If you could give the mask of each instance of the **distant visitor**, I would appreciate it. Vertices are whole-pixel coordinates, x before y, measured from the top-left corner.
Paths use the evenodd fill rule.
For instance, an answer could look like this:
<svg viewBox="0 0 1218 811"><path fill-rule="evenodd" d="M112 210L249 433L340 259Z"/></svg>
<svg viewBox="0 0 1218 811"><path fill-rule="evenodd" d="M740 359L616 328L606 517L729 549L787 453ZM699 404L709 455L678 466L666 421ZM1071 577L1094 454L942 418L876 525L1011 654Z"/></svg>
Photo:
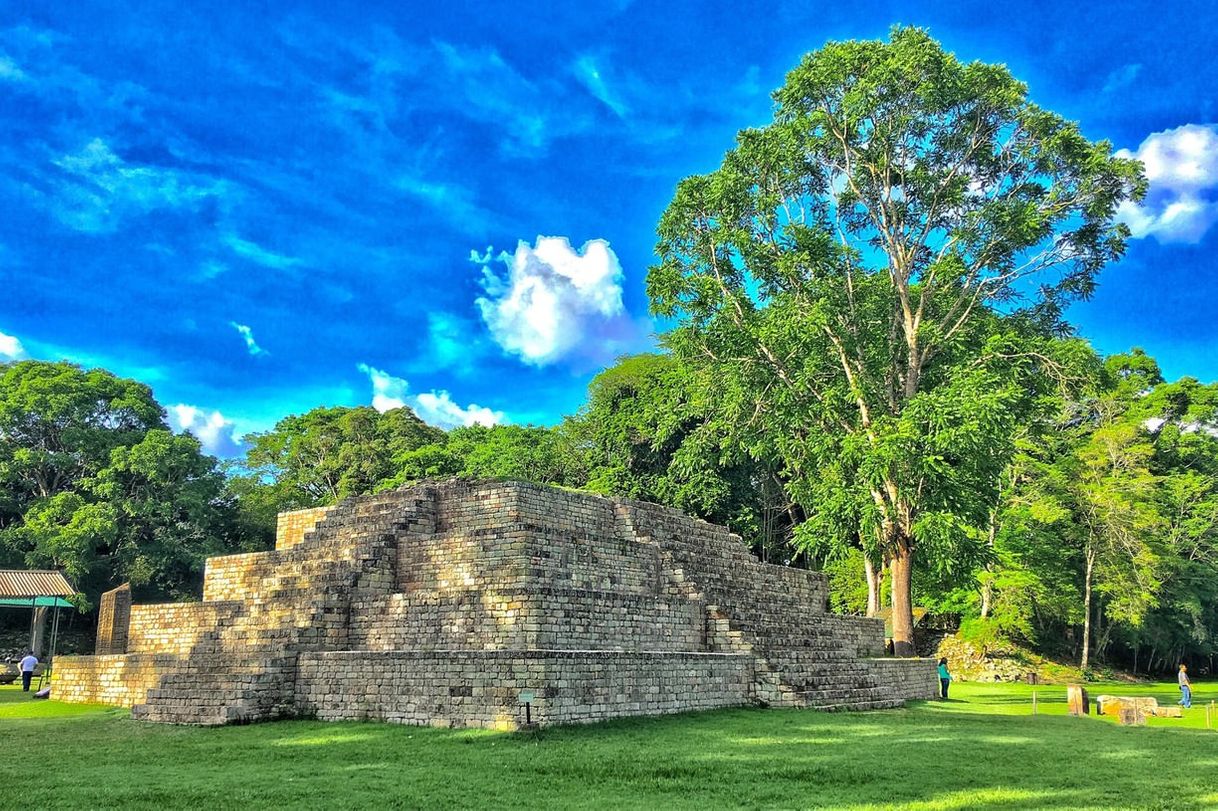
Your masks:
<svg viewBox="0 0 1218 811"><path fill-rule="evenodd" d="M1191 682L1187 673L1187 668L1185 664L1181 664L1179 669L1178 678L1179 687L1182 694L1182 699L1179 703L1185 708L1191 708Z"/></svg>
<svg viewBox="0 0 1218 811"><path fill-rule="evenodd" d="M949 671L946 657L939 659L938 669L938 673L940 684L940 689L941 699L948 700L949 687L952 677Z"/></svg>
<svg viewBox="0 0 1218 811"><path fill-rule="evenodd" d="M20 660L19 669L21 672L23 691L29 692L34 672L39 662L30 650L27 655Z"/></svg>

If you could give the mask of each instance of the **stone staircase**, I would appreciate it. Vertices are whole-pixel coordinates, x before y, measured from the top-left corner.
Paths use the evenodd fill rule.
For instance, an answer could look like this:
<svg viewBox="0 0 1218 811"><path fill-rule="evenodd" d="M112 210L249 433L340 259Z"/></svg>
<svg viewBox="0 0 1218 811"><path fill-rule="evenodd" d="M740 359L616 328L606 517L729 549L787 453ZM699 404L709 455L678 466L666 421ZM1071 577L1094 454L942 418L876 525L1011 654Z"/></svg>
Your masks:
<svg viewBox="0 0 1218 811"><path fill-rule="evenodd" d="M424 488L349 500L338 505L297 545L287 550L265 553L265 567L227 623L205 633L179 666L164 675L143 703L133 706L132 717L146 720L207 725L248 722L292 715L297 656L304 651L345 649L347 645L350 600L379 596L394 590L398 537L434 528L432 494Z"/></svg>
<svg viewBox="0 0 1218 811"><path fill-rule="evenodd" d="M880 709L901 706L905 699L900 687L881 677L868 657L882 652L882 623L877 620L831 615L826 610L827 583L819 573L774 566L757 561L739 539L724 528L701 522L694 523L674 510L645 503L625 501L614 504L619 530L658 545L670 587L684 596L706 601L708 647L713 651L752 654L755 658L754 700L765 705L836 710Z"/></svg>

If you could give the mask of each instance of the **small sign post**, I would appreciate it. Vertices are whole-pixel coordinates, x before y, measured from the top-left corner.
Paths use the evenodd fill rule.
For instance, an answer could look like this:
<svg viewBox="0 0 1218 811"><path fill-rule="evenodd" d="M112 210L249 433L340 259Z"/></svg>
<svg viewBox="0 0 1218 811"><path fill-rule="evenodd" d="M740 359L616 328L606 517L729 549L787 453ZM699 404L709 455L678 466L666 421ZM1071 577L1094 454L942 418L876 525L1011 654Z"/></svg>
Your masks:
<svg viewBox="0 0 1218 811"><path fill-rule="evenodd" d="M526 727L532 727L531 714L531 704L535 699L535 693L531 690L522 690L518 696L519 703L524 705L526 717L525 722Z"/></svg>

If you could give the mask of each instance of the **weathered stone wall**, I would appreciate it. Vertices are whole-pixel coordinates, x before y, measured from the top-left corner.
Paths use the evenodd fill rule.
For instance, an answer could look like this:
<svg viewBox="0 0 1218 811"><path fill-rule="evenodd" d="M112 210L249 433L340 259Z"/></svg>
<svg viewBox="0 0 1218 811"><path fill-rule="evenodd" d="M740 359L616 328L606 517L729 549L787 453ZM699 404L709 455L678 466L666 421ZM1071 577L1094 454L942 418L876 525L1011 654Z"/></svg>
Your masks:
<svg viewBox="0 0 1218 811"><path fill-rule="evenodd" d="M54 699L70 703L92 703L129 707L144 701L149 690L157 686L161 678L181 663L181 657L171 654L119 654L86 656L58 656L55 663L53 689Z"/></svg>
<svg viewBox="0 0 1218 811"><path fill-rule="evenodd" d="M290 548L302 542L306 533L312 531L319 522L333 509L333 505L320 507L303 509L289 512L279 513L277 519L275 550L281 550Z"/></svg>
<svg viewBox="0 0 1218 811"><path fill-rule="evenodd" d="M533 587L575 588L641 594L656 594L660 590L658 549L616 532L612 503L606 499L514 482L455 485L441 489L437 498L435 534L400 545L397 566L400 591L485 589L506 590Z"/></svg>
<svg viewBox="0 0 1218 811"><path fill-rule="evenodd" d="M483 590L416 592L392 595L352 605L350 639L351 649L388 650L492 650L511 649L681 651L706 651L705 610L701 601L575 589L534 588L508 591Z"/></svg>
<svg viewBox="0 0 1218 811"><path fill-rule="evenodd" d="M121 654L126 652L128 641L128 631L132 606L132 597L129 583L124 583L118 587L102 594L99 607L99 614L95 647L95 654L100 655Z"/></svg>
<svg viewBox="0 0 1218 811"><path fill-rule="evenodd" d="M411 724L511 729L524 722L525 711L519 700L521 691L533 691L532 720L540 724L585 723L632 715L673 713L744 705L752 675L751 657L736 655L584 651L388 652L353 651L303 654L299 666L298 689L300 712L326 720L381 720Z"/></svg>
<svg viewBox="0 0 1218 811"><path fill-rule="evenodd" d="M163 653L186 654L215 637L219 628L232 621L244 606L240 601L203 602L136 605L132 607L128 635L127 651L131 653Z"/></svg>

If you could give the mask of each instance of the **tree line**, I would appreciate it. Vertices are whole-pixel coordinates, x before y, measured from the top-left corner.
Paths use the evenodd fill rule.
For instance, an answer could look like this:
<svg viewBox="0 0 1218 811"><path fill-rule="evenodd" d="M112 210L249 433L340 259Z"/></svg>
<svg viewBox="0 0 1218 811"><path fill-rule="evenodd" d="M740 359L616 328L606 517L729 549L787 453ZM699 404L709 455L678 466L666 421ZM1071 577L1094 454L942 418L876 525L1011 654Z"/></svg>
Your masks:
<svg viewBox="0 0 1218 811"><path fill-rule="evenodd" d="M60 364L18 363L5 367L0 416L0 478L12 485L0 506L0 546L10 558L65 566L92 583L124 578L171 596L181 593L206 551L266 546L275 513L452 474L516 478L662 502L734 528L764 560L828 570L839 611L891 612L896 652L912 651L914 604L961 618L968 633L1076 657L1085 668L1100 657L1148 670L1214 655L1218 457L1215 388L1189 378L1166 383L1153 359L1138 350L1102 359L1063 318L1069 304L1094 292L1100 270L1123 255L1129 233L1116 211L1145 194L1143 167L1028 99L1027 88L1001 66L960 62L919 29L896 28L887 41L831 43L805 57L776 92L773 123L742 132L717 171L682 180L658 227L657 259L646 280L653 313L669 325L661 352L624 358L592 380L584 407L555 426L466 427L444 432L424 424L408 409L318 408L249 437L246 456L222 470L189 437L166 432L163 413L140 384ZM77 403L46 380L93 388ZM27 414L43 407L25 388L46 389L48 417Z"/></svg>

